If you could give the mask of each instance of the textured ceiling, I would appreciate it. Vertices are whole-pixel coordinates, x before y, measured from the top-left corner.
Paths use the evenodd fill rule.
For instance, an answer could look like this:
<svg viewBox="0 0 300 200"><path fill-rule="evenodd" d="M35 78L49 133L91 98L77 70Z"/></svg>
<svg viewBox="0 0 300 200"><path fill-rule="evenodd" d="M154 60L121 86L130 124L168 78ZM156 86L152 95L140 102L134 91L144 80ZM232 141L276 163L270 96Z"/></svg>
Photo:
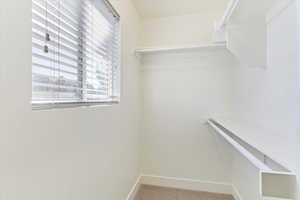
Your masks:
<svg viewBox="0 0 300 200"><path fill-rule="evenodd" d="M199 13L203 12L214 11L220 11L225 10L226 6L227 6L228 0L133 0L134 3L138 11L143 18L151 18L162 17L182 15Z"/></svg>

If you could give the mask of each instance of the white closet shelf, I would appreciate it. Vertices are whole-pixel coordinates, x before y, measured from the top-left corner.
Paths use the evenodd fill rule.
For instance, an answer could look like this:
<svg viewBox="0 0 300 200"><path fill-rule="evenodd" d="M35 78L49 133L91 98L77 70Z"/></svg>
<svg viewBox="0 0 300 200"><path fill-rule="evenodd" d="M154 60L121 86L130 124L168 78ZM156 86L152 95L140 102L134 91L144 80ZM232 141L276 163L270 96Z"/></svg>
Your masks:
<svg viewBox="0 0 300 200"><path fill-rule="evenodd" d="M224 41L220 42L217 42L204 45L183 46L162 47L148 48L140 48L135 51L138 54L146 54L154 53L173 52L179 52L190 51L207 50L222 49L226 49L227 45L228 44Z"/></svg>
<svg viewBox="0 0 300 200"><path fill-rule="evenodd" d="M208 124L221 136L230 144L239 152L245 157L255 166L259 169L265 171L271 171L271 168L270 168L258 159L252 154L244 147L238 143L235 139L230 136L224 131L223 127L220 127L215 121L215 120L210 119L209 121L208 119Z"/></svg>
<svg viewBox="0 0 300 200"><path fill-rule="evenodd" d="M235 149L238 154L233 154L236 161L237 162L243 161L245 168L240 169L239 173L240 179L249 178L249 176L255 177L257 178L250 179L250 184L256 189L252 190L252 191L255 196L259 196L261 200L292 200L294 197L293 188L295 188L296 180L296 175L291 171L286 168L281 164L275 161L264 153L248 143L244 138L241 138L241 135L246 135L253 134L253 130L243 124L232 123L232 121L218 119L218 120L213 119L209 119L208 122L209 126L214 130L214 132L220 136ZM247 188L249 183L240 182L240 188ZM247 192L243 191L244 195L248 195ZM250 161L246 164L245 164L244 160ZM250 167L249 169L249 164L256 168ZM242 174L247 174L245 176Z"/></svg>
<svg viewBox="0 0 300 200"><path fill-rule="evenodd" d="M228 50L235 56L243 66L265 68L270 64L268 58L268 43L269 37L267 33L268 26L272 20L281 14L283 10L289 7L293 0L230 0L226 9L221 19L215 24L216 34L220 37L226 37Z"/></svg>
<svg viewBox="0 0 300 200"><path fill-rule="evenodd" d="M209 119L208 124L221 136L235 148L239 152L246 158L263 173L269 174L288 175L294 176L296 174L286 168L282 165L275 161L264 153L259 150L248 143L242 138L236 134L246 131L231 123L227 121L218 119L218 120L213 119Z"/></svg>
<svg viewBox="0 0 300 200"><path fill-rule="evenodd" d="M223 16L220 21L217 25L217 30L220 30L224 28L227 24L235 10L239 2L239 0L231 0L231 2L230 0Z"/></svg>
<svg viewBox="0 0 300 200"><path fill-rule="evenodd" d="M266 21L270 21L270 19L287 7L288 4L292 2L292 0L273 1L265 0L243 0L245 1L237 0L230 0L224 13L221 19L218 23L217 26L217 30L221 30L225 28L228 23L231 19L234 14L235 21L236 20L237 20L241 22L246 22L250 19L254 17L263 13L266 17ZM268 12L271 11L271 13Z"/></svg>

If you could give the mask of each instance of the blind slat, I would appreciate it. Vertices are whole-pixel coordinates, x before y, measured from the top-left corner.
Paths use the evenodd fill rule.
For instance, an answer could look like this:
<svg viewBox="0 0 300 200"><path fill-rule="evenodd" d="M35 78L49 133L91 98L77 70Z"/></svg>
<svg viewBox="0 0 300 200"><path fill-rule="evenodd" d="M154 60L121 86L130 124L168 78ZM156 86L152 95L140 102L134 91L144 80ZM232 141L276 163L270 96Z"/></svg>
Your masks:
<svg viewBox="0 0 300 200"><path fill-rule="evenodd" d="M85 91L90 94L106 94L107 88L93 89L87 89L89 88L84 89L76 87L66 86L62 85L50 84L37 83L33 83L33 88L37 88L35 90L35 92L49 91L64 92L76 91L77 92Z"/></svg>
<svg viewBox="0 0 300 200"><path fill-rule="evenodd" d="M42 14L38 13L36 12L38 11L34 11L32 14L32 16L33 20L34 20L41 24L45 27L52 30L52 31L57 32L60 34L64 34L73 38L76 40L79 38L77 35L79 32L73 30L67 29L67 28L60 25L55 22L54 22L49 19L43 17Z"/></svg>
<svg viewBox="0 0 300 200"><path fill-rule="evenodd" d="M92 59L96 59L96 58L101 60L109 53L111 52L107 51L108 48L103 48L102 45L98 46L95 44L86 43L85 41L82 41L82 47L78 44L76 45L63 38L60 38L60 41L52 40L47 42L47 44L53 48L53 49L57 49L58 47L62 50L69 52L71 54L73 54L78 57ZM42 35L34 30L32 34L34 39L39 41L46 44L45 40L45 36ZM79 54L79 50L83 51L82 54ZM89 55L93 55L92 57ZM77 51L75 50L78 49Z"/></svg>
<svg viewBox="0 0 300 200"><path fill-rule="evenodd" d="M62 61L55 58L50 57L42 55L43 54L33 53L32 52L33 58L36 58L43 59L43 60L52 62L54 64L58 65L62 65L66 67L72 68L78 70L78 69L80 70L79 66L73 65Z"/></svg>
<svg viewBox="0 0 300 200"><path fill-rule="evenodd" d="M78 20L79 16L76 16L76 14L65 7L67 6L62 3L59 6L55 5L49 1L47 3L42 1L38 1L36 0L32 2L34 3L33 4L37 5L46 12L48 11L50 12L59 14L64 19L74 26L74 27L78 27L79 24L77 18ZM47 9L46 7L47 5Z"/></svg>
<svg viewBox="0 0 300 200"><path fill-rule="evenodd" d="M64 70L59 68L53 67L51 67L44 65L36 63L33 62L32 65L34 67L48 70L49 72L48 76L52 76L49 74L54 74L54 72L58 73L59 72L65 74L67 74L72 77L78 77L78 79L82 79L82 75L78 75L78 73L76 73ZM103 81L101 82L107 81L107 75L105 73L101 72L86 72L88 73L84 76L88 79L92 79L94 78L98 81ZM38 70L32 69L35 71L40 71L40 73L44 70Z"/></svg>
<svg viewBox="0 0 300 200"><path fill-rule="evenodd" d="M52 11L52 12L48 10L43 6L39 4L35 3L33 3L32 6L35 11L33 12L40 16L47 24L47 20L51 21L52 23L57 25L58 26L62 26L67 30L75 33L79 32L78 27L79 27L78 24L72 22L74 21L70 20L61 13L62 12L56 11ZM53 12L58 12L56 13ZM45 19L44 17L45 15Z"/></svg>
<svg viewBox="0 0 300 200"><path fill-rule="evenodd" d="M43 71L41 70L42 69L46 69L52 71L53 74L53 71L58 71L58 70L63 73L70 74L68 75L77 76L78 78L78 73L67 71L63 69L50 66L44 65L37 63L33 62L32 65L33 67L42 68L40 69L34 69L32 70L35 71ZM52 72L48 73L50 74ZM47 75L49 76L51 75Z"/></svg>

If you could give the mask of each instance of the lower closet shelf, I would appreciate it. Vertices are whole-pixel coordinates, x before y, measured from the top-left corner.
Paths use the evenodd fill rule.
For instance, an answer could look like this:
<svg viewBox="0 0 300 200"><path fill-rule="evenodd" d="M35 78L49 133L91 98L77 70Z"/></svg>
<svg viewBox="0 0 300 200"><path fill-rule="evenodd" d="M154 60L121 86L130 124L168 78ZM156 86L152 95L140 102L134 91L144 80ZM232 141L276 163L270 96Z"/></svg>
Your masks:
<svg viewBox="0 0 300 200"><path fill-rule="evenodd" d="M260 200L293 200L295 196L294 190L296 183L296 175L291 171L262 152L251 145L240 137L243 133L243 129L239 128L231 123L227 123L221 120L211 119L207 121L209 125L214 131L220 137L233 148L233 159L233 166L243 166L234 169L238 171L233 171L239 179L234 184L239 191L240 195L247 197L251 196L251 199ZM249 188L251 185L251 191Z"/></svg>

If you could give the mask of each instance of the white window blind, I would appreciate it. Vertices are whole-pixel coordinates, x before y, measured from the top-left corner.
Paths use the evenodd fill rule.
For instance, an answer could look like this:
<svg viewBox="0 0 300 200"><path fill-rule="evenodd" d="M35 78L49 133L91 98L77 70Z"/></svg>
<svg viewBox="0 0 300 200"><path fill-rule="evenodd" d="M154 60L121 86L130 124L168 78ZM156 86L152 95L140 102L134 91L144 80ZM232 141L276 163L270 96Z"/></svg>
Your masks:
<svg viewBox="0 0 300 200"><path fill-rule="evenodd" d="M105 103L118 103L120 94L120 40L119 15L106 0L32 0L32 103L34 107L64 105L75 105Z"/></svg>

